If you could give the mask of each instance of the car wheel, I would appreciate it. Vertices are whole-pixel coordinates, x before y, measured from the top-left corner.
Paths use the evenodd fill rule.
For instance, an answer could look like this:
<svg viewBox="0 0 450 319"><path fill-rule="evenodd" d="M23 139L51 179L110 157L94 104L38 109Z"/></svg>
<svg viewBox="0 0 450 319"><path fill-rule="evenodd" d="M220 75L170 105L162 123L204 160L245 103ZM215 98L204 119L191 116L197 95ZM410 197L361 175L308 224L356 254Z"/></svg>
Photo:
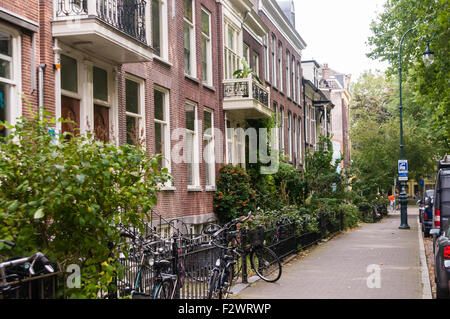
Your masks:
<svg viewBox="0 0 450 319"><path fill-rule="evenodd" d="M449 297L449 290L447 289L437 289L436 294L437 299L448 299Z"/></svg>

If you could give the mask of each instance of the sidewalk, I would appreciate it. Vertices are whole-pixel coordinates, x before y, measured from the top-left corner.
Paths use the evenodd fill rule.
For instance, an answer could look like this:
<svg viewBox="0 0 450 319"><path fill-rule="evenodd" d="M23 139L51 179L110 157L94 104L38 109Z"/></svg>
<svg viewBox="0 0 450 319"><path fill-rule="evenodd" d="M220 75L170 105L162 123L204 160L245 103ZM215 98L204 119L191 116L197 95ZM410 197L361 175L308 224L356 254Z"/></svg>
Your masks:
<svg viewBox="0 0 450 319"><path fill-rule="evenodd" d="M257 299L261 298L276 299L402 299L421 299L428 294L423 288L420 257L420 245L418 233L418 208L409 206L408 213L408 223L411 230L400 230L400 213L390 213L388 217L376 224L365 224L353 231L341 234L329 241L311 249L308 255L296 258L283 266L282 276L277 283L267 283L261 280L255 282L237 294L232 298ZM380 270L380 288L368 288L367 279L373 272L368 272L368 265L378 265Z"/></svg>

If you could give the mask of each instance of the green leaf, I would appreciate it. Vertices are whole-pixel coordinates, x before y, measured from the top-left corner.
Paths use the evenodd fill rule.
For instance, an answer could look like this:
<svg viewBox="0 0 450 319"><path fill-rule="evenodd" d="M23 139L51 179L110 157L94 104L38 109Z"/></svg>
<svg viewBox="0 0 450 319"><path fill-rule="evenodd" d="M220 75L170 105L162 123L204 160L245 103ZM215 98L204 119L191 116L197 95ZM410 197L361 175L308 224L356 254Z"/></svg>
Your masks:
<svg viewBox="0 0 450 319"><path fill-rule="evenodd" d="M34 214L34 219L40 219L44 217L44 212L43 208L39 208Z"/></svg>

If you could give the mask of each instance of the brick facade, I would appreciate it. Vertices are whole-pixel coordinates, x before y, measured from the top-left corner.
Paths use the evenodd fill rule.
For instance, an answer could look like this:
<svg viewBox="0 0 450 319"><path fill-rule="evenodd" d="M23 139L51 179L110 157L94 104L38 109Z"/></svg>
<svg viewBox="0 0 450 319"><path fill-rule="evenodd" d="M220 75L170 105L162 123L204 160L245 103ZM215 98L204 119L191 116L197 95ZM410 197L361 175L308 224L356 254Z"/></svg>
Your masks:
<svg viewBox="0 0 450 319"><path fill-rule="evenodd" d="M224 72L223 21L223 3L215 0L195 0L195 16L196 78L184 75L184 35L183 6L178 4L167 0L167 26L168 56L166 60L154 56L153 61L121 64L102 60L104 64L111 64L109 74L114 82L115 99L112 103L111 111L117 118L118 127L113 128L117 133L117 142L126 143L127 139L125 82L128 75L141 79L144 87L145 129L145 141L149 154L155 154L154 93L155 86L162 88L169 94L170 126L171 133L176 128L184 128L186 124L185 109L187 100L195 102L198 110L198 118L202 124L204 107L214 111L214 126L224 132L225 128L225 113L223 109L224 90L222 81ZM39 64L45 64L43 88L45 109L56 115L61 113L61 89L59 79L59 70L55 68L60 53L77 55L83 77L80 81L85 91L85 80L92 78L92 68L101 57L90 53L86 50L71 47L64 38L53 38L54 18L53 0L31 0L27 1L5 0L0 2L0 7L15 13L39 26L37 33L15 26L21 34L21 88L25 99L31 103L33 112L37 112L39 100L38 71ZM283 106L285 111L285 144L286 154L288 149L287 116L289 110L297 119L295 126L298 131L298 119L303 119L302 91L302 84L298 92L297 78L302 79L302 72L298 73L297 65L301 60L301 52L292 46L289 42L265 14L259 10L259 16L269 31L269 53L272 33L282 44L283 50L282 59L283 63L284 89L282 93L278 90L279 85L273 86L270 78L265 79L265 57L263 45L243 28L243 41L259 55L259 74L265 85L270 87L271 100L270 107L276 102L278 107ZM212 197L213 191L205 189L205 164L202 159L199 165L200 183L201 189L188 190L187 164L171 162L171 173L174 179L172 188L160 192L156 211L168 218L184 216L191 223L204 223L213 216ZM212 86L202 84L201 21L201 7L206 9L211 15ZM292 58L295 58L295 76L291 84L291 91L296 90L296 101L286 95L286 62L292 66ZM221 145L223 158L216 159L216 177L220 163L225 161L225 140ZM202 129L199 133L200 154L203 154ZM29 112L24 103L22 114L29 116ZM295 161L300 169L304 159ZM290 61L286 61L286 50L290 52ZM257 12L258 1L252 1ZM302 138L301 145L303 155L304 143ZM12 25L8 22L1 21L1 24ZM113 112L115 106L117 100L117 111ZM302 137L305 130L302 125ZM90 92L92 86L85 92ZM172 141L171 146L178 141ZM272 62L269 58L270 69ZM87 112L86 117L92 116ZM295 140L292 136L293 145Z"/></svg>

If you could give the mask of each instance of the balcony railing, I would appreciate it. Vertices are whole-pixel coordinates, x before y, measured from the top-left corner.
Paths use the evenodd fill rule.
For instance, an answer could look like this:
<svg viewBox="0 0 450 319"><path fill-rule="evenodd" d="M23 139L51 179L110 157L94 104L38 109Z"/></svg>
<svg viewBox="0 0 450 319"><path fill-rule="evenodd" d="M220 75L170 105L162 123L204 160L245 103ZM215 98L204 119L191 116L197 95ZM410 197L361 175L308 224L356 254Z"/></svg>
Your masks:
<svg viewBox="0 0 450 319"><path fill-rule="evenodd" d="M59 0L55 0L56 4L55 13L55 20L82 19L94 17L135 39L145 44L147 43L146 34L146 8L147 4L145 0Z"/></svg>
<svg viewBox="0 0 450 319"><path fill-rule="evenodd" d="M249 78L241 79L236 79L224 80L224 97L227 98L237 98L235 97L247 98L251 97L265 106L269 108L269 90L260 84L250 75Z"/></svg>

